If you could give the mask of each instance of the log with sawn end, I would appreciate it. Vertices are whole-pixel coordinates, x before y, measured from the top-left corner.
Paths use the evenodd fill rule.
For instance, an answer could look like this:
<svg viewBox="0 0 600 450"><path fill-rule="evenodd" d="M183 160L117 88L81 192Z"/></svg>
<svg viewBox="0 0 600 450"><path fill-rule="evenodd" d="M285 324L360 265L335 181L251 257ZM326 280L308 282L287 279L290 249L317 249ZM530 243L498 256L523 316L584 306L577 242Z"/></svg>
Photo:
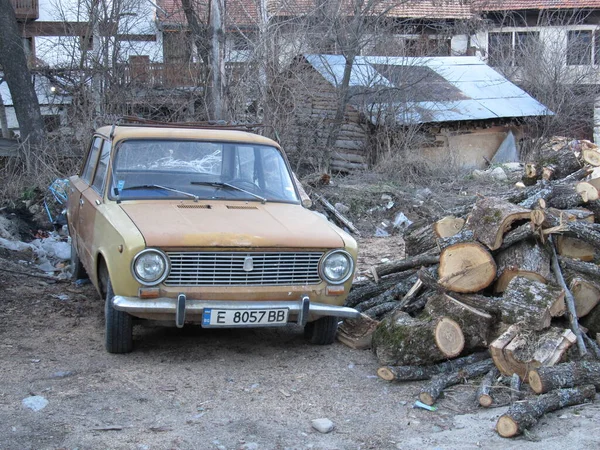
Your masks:
<svg viewBox="0 0 600 450"><path fill-rule="evenodd" d="M508 411L499 418L496 427L498 434L503 437L512 437L522 433L527 429L534 425L544 414L569 406L581 404L587 401L591 401L595 397L596 391L594 385L585 385L574 388L564 389L558 389L539 396L518 402L512 404Z"/></svg>
<svg viewBox="0 0 600 450"><path fill-rule="evenodd" d="M551 254L550 249L531 240L521 241L501 252L496 257L498 278L495 283L494 290L497 293L503 293L508 284L514 277L519 276L525 277L531 280L546 283L552 279L550 268L551 258Z"/></svg>
<svg viewBox="0 0 600 450"><path fill-rule="evenodd" d="M497 367L493 366L489 371L482 380L476 394L476 398L481 406L488 408L493 404L493 398L491 394L492 388L500 373Z"/></svg>
<svg viewBox="0 0 600 450"><path fill-rule="evenodd" d="M530 370L528 376L529 384L533 391L538 394L542 394L560 388L568 388L580 385L591 384L595 385L598 390L600 390L600 362L584 361L578 361L576 362L570 362L547 367L541 367Z"/></svg>
<svg viewBox="0 0 600 450"><path fill-rule="evenodd" d="M471 293L480 291L490 285L493 281L496 275L496 264L490 252L481 244L474 242L468 243L460 243L445 248L440 255L439 276L438 283L450 291L465 293Z"/></svg>
<svg viewBox="0 0 600 450"><path fill-rule="evenodd" d="M387 381L410 381L427 380L436 375L455 371L462 367L473 364L477 362L489 359L489 351L485 351L477 352L467 356L447 361L442 362L438 364L426 366L382 366L377 371L377 375L381 378Z"/></svg>
<svg viewBox="0 0 600 450"><path fill-rule="evenodd" d="M488 373L494 364L491 358L468 366L463 367L456 371L448 374L442 374L434 377L423 387L419 396L420 401L428 405L433 405L446 387L459 384L462 380L479 376Z"/></svg>

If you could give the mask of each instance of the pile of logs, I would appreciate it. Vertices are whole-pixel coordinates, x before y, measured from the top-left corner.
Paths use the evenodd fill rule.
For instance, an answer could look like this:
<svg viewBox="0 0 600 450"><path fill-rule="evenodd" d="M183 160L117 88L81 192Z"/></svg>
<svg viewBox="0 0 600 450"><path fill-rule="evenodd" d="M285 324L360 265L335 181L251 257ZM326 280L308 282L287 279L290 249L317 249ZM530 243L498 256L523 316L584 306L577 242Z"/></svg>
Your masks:
<svg viewBox="0 0 600 450"><path fill-rule="evenodd" d="M342 323L339 334L341 341L356 348L372 348L381 365L377 375L386 380L429 380L418 398L422 402L431 406L447 387L467 379L484 376L476 397L482 407L498 405L493 393L500 386L511 392L512 407L498 421L497 432L506 438L521 433L546 412L592 399L600 382L600 363L588 361L600 358L600 266L600 169L600 152L595 145L584 141L565 142L560 145L546 148L537 161L526 165L522 181L513 192L495 197L479 197L475 204L435 221L408 228L405 235L407 258L372 268L373 280L355 285L345 304L363 312L362 318ZM522 398L529 392L543 395Z"/></svg>

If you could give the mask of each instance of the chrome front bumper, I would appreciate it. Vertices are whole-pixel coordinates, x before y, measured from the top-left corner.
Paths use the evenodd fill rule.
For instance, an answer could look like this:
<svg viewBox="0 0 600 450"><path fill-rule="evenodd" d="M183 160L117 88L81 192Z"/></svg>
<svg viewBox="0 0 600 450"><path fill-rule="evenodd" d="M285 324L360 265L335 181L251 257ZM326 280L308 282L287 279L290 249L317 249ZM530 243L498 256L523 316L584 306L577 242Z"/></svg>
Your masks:
<svg viewBox="0 0 600 450"><path fill-rule="evenodd" d="M246 310L267 309L277 309L288 308L290 315L297 315L296 323L303 325L307 323L309 316L333 316L343 318L355 318L360 316L359 312L352 308L319 303L311 303L308 296L303 296L299 301L266 301L262 302L194 300L189 300L181 293L177 299L171 298L142 299L135 297L114 296L113 301L113 307L117 310L127 312L133 315L146 314L174 314L177 327L183 327L186 315L202 316L204 309L242 309Z"/></svg>

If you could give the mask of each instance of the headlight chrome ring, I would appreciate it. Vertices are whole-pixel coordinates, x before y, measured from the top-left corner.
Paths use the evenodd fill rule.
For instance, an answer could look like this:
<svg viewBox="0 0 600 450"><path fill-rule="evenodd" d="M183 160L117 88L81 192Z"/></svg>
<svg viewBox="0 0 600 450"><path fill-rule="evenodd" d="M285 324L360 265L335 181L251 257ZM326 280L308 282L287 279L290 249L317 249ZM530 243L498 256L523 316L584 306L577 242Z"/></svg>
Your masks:
<svg viewBox="0 0 600 450"><path fill-rule="evenodd" d="M153 286L161 283L168 276L170 269L170 260L163 252L157 249L150 248L141 251L134 257L131 268L134 278L141 284L147 286Z"/></svg>
<svg viewBox="0 0 600 450"><path fill-rule="evenodd" d="M320 276L326 281L331 284L342 284L348 280L354 273L354 261L351 255L347 251L338 249L328 252L323 258L320 264Z"/></svg>

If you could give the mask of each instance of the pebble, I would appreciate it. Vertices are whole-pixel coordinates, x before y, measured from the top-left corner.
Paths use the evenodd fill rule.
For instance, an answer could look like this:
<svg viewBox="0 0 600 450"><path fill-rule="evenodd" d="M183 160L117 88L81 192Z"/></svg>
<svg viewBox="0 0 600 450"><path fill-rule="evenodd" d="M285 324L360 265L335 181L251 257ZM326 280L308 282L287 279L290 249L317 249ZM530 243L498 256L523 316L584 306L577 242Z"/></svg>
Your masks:
<svg viewBox="0 0 600 450"><path fill-rule="evenodd" d="M260 445L254 442L249 442L247 443L246 443L240 447L240 450L258 450Z"/></svg>
<svg viewBox="0 0 600 450"><path fill-rule="evenodd" d="M45 408L48 404L48 400L41 396L31 396L22 400L23 406L28 408L34 411L39 411Z"/></svg>
<svg viewBox="0 0 600 450"><path fill-rule="evenodd" d="M332 431L335 427L335 425L332 421L327 418L318 418L320 419L316 419L312 420L312 427L318 431L322 433L328 433Z"/></svg>

